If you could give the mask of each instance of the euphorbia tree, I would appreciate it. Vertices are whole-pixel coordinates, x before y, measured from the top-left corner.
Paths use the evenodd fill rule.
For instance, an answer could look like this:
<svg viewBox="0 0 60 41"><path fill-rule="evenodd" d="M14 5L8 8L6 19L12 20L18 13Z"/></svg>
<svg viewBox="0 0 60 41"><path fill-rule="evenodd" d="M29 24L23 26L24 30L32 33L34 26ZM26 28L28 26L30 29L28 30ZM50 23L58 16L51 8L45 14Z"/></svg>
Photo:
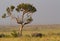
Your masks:
<svg viewBox="0 0 60 41"><path fill-rule="evenodd" d="M20 24L21 24L20 31L19 29L21 36L22 34L22 30L24 26L25 25L31 23L33 20L31 15L35 12L36 12L36 9L33 5L25 3L20 3L22 4L17 5L16 9L15 6L13 6L7 7L6 12L7 10L8 17L5 13L2 17L3 18L10 17L16 19L17 23ZM19 17L18 15L18 17L11 15L14 13L11 13L15 10L20 13L21 11L22 13L23 14ZM23 18L20 18L21 17Z"/></svg>

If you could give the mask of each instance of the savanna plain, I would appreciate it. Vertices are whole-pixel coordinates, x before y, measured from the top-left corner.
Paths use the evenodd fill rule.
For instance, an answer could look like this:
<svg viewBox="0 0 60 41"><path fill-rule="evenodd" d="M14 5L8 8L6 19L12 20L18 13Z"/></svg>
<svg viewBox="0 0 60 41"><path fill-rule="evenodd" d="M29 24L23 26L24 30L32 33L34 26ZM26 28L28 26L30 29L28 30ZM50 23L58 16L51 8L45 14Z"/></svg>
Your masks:
<svg viewBox="0 0 60 41"><path fill-rule="evenodd" d="M19 37L13 37L11 34L13 30L17 31L18 32L20 26L7 26L9 25L4 26L0 25L0 34L4 34L9 35L8 37L4 37L0 38L0 41L60 41L60 24L55 24L51 25L28 25L23 28L23 36ZM33 32L34 33L40 33L45 34L41 37L32 37Z"/></svg>

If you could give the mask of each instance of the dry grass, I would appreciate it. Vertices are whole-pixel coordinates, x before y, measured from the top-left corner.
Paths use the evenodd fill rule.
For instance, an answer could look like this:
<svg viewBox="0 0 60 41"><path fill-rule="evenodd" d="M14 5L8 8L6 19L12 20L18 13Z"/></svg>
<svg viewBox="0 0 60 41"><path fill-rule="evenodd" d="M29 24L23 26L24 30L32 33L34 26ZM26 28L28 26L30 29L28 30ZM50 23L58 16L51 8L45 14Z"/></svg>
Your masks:
<svg viewBox="0 0 60 41"><path fill-rule="evenodd" d="M34 37L26 37L14 38L0 38L0 41L60 41L60 37L54 36L56 37L41 37L43 38L36 37L38 38Z"/></svg>
<svg viewBox="0 0 60 41"><path fill-rule="evenodd" d="M29 29L28 30L23 30L23 36L22 37L16 37L15 39L14 37L9 37L9 38L0 38L0 41L60 41L60 30L58 26L52 26L56 28L46 28L44 25L43 27L45 27L45 28L42 28L40 25L41 28L39 28L36 30L36 28L33 28L33 29L31 28L31 29L28 27ZM39 32L45 34L45 36L42 37L41 39L40 37L28 37L24 35L30 35L31 36L32 33L36 33L36 32ZM0 33L8 34L11 35L11 31L4 31L5 29L4 30L2 29L2 31L0 31ZM49 25L48 27L50 27ZM16 27L15 30L16 30ZM12 28L14 30L14 29ZM17 29L17 30L19 30ZM58 28L57 28L58 27ZM26 29L26 28L25 29ZM8 29L9 30L9 29ZM32 29L32 30L31 29Z"/></svg>

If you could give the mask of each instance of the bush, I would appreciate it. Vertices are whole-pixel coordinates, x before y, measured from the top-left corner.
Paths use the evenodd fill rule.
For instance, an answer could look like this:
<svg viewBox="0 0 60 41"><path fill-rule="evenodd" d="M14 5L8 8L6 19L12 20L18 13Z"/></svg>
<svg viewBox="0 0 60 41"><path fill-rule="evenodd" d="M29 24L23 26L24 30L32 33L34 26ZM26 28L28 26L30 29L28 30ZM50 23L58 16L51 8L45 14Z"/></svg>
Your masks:
<svg viewBox="0 0 60 41"><path fill-rule="evenodd" d="M0 34L0 38L5 37L5 34Z"/></svg>
<svg viewBox="0 0 60 41"><path fill-rule="evenodd" d="M14 30L11 34L13 37L20 37L20 34Z"/></svg>
<svg viewBox="0 0 60 41"><path fill-rule="evenodd" d="M45 35L41 33L40 33L34 33L33 32L32 37L41 37Z"/></svg>
<svg viewBox="0 0 60 41"><path fill-rule="evenodd" d="M6 37L10 37L10 35L2 34L0 34L0 38Z"/></svg>
<svg viewBox="0 0 60 41"><path fill-rule="evenodd" d="M7 36L7 38L12 36L8 35L5 35L6 38Z"/></svg>

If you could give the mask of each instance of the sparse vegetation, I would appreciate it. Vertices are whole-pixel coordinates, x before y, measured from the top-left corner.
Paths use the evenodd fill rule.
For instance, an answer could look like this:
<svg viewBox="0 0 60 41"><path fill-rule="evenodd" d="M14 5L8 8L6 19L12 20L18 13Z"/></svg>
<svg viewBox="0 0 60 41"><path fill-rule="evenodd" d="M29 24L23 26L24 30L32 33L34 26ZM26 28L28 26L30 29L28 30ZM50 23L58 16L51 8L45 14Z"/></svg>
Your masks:
<svg viewBox="0 0 60 41"><path fill-rule="evenodd" d="M7 35L3 33L1 33L0 36L0 38L7 38L12 36L8 35Z"/></svg>
<svg viewBox="0 0 60 41"><path fill-rule="evenodd" d="M11 34L13 37L19 37L20 34L14 30Z"/></svg>
<svg viewBox="0 0 60 41"><path fill-rule="evenodd" d="M5 34L0 34L0 38L6 37L5 36Z"/></svg>
<svg viewBox="0 0 60 41"><path fill-rule="evenodd" d="M48 27L44 28L43 28L39 30L34 30L34 29L34 27L37 27L35 26L32 28L31 28L32 30L33 29L32 31L31 29L30 31L30 28L28 30L23 30L23 36L21 37L17 37L11 36L11 33L14 33L14 31L11 31L9 30L10 28L9 29L5 28L9 31L5 32L4 31L2 28L3 31L0 31L0 34L2 34L2 33L6 36L6 35L10 37L1 37L0 40L1 41L60 41L60 37L59 32L60 34L60 29L59 28L55 29L57 28L51 29L53 28L46 28ZM41 38L39 37L32 37L33 32L34 33L40 33L46 36L42 36ZM18 33L17 29L15 28L12 30L16 30L16 33ZM25 29L27 29L26 27ZM39 26L39 28L40 28L40 27ZM12 28L11 27L11 29L12 29Z"/></svg>

